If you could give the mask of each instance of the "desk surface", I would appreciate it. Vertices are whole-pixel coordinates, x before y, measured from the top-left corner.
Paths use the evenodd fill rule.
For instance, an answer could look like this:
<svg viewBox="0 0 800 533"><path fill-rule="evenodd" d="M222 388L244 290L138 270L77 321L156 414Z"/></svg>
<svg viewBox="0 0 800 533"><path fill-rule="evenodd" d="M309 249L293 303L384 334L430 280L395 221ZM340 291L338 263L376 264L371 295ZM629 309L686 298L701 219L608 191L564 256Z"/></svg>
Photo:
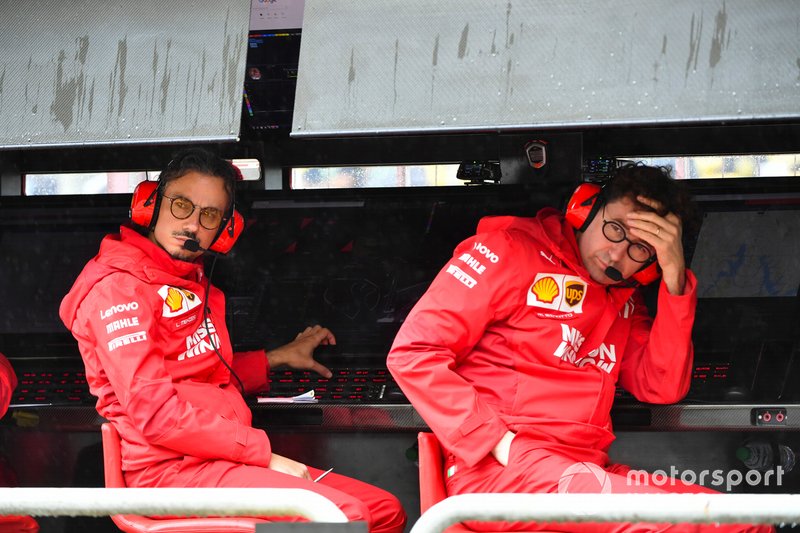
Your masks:
<svg viewBox="0 0 800 533"><path fill-rule="evenodd" d="M639 403L617 403L612 410L612 420L616 430L635 431L800 431L800 404L701 404L648 405ZM378 405L372 404L251 404L254 427L293 428L302 430L400 432L427 431L428 427L413 407L407 404ZM105 420L97 414L93 406L40 406L12 408L1 424L61 431L94 431ZM783 409L784 415L782 422L763 423L756 416L765 410Z"/></svg>

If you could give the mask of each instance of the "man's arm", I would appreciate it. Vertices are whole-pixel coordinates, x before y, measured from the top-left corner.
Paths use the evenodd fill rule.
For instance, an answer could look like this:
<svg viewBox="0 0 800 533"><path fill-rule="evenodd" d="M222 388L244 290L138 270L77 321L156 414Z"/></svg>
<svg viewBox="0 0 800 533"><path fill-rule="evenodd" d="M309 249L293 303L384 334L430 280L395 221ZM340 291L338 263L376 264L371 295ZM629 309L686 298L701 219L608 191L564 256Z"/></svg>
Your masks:
<svg viewBox="0 0 800 533"><path fill-rule="evenodd" d="M462 243L406 319L395 340L387 360L387 366L412 404L447 449L470 464L474 464L491 452L509 430L494 408L483 402L472 385L455 371L460 358L469 357L472 349L482 338L488 325L508 311L510 301L525 294L519 287L519 266L515 262L512 239L505 233L491 233L477 236ZM500 259L494 264L485 259L479 273L464 260L465 254L474 259L483 257L474 250L477 244L485 246Z"/></svg>
<svg viewBox="0 0 800 533"><path fill-rule="evenodd" d="M243 383L246 394L269 390L269 383L268 376L270 369L284 365L294 369L311 370L327 378L333 376L329 369L314 359L313 355L316 348L321 345L336 345L336 339L329 329L317 325L306 328L296 336L295 340L278 348L267 351L263 349L243 352L235 352L232 364L233 370Z"/></svg>
<svg viewBox="0 0 800 533"><path fill-rule="evenodd" d="M244 388L244 394L246 395L265 391L269 389L268 373L270 368L267 359L267 353L262 349L247 351L235 352L231 364L232 369L241 381ZM231 380L238 390L239 384L235 377L231 376Z"/></svg>
<svg viewBox="0 0 800 533"><path fill-rule="evenodd" d="M296 336L295 340L285 345L267 352L267 357L270 368L285 365L295 369L310 370L314 371L326 378L330 378L332 374L329 369L315 360L313 356L314 350L321 345L336 345L336 339L330 330L319 325L306 328Z"/></svg>
<svg viewBox="0 0 800 533"><path fill-rule="evenodd" d="M691 335L696 305L696 277L687 269L684 294L677 296L672 294L664 281L659 287L658 306L655 320L651 321L640 298L637 302L628 343L622 361L619 378L619 383L638 399L645 402L662 404L679 402L688 392L693 365L693 348Z"/></svg>
<svg viewBox="0 0 800 533"><path fill-rule="evenodd" d="M643 240L655 249L657 261L662 272L658 298L658 307L655 321L651 323L641 302L634 314L631 333L622 364L619 380L622 386L640 400L653 403L673 403L681 400L686 394L690 385L693 357L691 334L696 309L696 278L686 270L682 238L682 221L673 212L662 216L655 212L637 210L628 214L628 221L632 235ZM662 208L660 203L640 195L637 200L659 212Z"/></svg>
<svg viewBox="0 0 800 533"><path fill-rule="evenodd" d="M13 392L17 385L17 378L15 373L9 362L3 354L0 354L0 417L4 416L9 406Z"/></svg>

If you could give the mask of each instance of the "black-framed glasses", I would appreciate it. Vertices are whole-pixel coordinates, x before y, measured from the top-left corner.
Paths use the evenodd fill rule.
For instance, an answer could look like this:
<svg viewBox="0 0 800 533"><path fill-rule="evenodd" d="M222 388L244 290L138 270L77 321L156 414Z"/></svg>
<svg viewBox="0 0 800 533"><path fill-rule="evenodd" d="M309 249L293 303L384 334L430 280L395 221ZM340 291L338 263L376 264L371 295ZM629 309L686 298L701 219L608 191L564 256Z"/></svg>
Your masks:
<svg viewBox="0 0 800 533"><path fill-rule="evenodd" d="M183 220L191 216L196 209L200 210L199 224L203 227L209 230L218 229L224 218L224 214L221 210L211 207L201 207L197 206L187 199L182 197L170 197L163 194L163 198L170 200L170 210L172 215L177 219Z"/></svg>
<svg viewBox="0 0 800 533"><path fill-rule="evenodd" d="M604 208L603 211L603 222L602 231L605 238L614 243L618 243L624 241L628 241L627 254L632 260L638 263L646 263L652 259L653 253L650 248L640 243L633 242L628 238L624 227L619 222L605 220L604 215Z"/></svg>

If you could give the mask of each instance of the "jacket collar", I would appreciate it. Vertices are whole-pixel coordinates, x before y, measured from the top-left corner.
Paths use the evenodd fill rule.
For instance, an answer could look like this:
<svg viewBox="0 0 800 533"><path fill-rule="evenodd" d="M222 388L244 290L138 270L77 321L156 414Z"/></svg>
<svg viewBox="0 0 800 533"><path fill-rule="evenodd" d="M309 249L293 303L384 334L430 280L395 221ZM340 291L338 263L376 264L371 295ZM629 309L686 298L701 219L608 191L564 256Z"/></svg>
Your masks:
<svg viewBox="0 0 800 533"><path fill-rule="evenodd" d="M139 271L152 281L160 278L165 274L195 281L201 280L203 275L203 266L200 258L190 262L173 258L161 247L131 227L121 225L119 236L107 236L101 245L100 257L109 257L112 261L116 259L124 261L128 270L132 272Z"/></svg>

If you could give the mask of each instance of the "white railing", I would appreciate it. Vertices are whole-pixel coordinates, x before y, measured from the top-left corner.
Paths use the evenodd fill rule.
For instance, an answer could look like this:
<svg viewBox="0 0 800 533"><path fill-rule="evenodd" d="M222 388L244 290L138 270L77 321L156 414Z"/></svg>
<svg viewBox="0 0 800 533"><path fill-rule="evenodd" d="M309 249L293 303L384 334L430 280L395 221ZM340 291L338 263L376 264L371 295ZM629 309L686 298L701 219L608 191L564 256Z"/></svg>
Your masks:
<svg viewBox="0 0 800 533"><path fill-rule="evenodd" d="M329 500L319 494L302 489L250 488L47 488L16 487L12 488L0 488L0 515L63 516L106 516L120 514L157 516L302 516L314 522L342 523L348 521L343 512Z"/></svg>
<svg viewBox="0 0 800 533"><path fill-rule="evenodd" d="M800 495L774 494L465 494L449 497L433 506L424 513L412 528L411 533L439 533L451 525L465 520L478 521L587 522L633 522L787 524L800 523Z"/></svg>

